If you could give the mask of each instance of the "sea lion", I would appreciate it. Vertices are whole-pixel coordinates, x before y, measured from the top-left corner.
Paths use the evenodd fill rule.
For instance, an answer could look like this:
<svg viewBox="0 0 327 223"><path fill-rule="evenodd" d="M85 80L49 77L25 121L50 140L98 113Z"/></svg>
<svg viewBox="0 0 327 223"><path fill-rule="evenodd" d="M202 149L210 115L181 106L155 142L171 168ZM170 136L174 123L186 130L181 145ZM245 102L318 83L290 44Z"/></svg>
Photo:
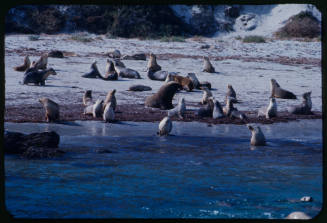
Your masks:
<svg viewBox="0 0 327 223"><path fill-rule="evenodd" d="M232 86L233 85L228 84L227 86L228 88L225 98L227 103L227 101L229 97L232 101L233 99L233 103L237 103L238 102L236 98L236 93Z"/></svg>
<svg viewBox="0 0 327 223"><path fill-rule="evenodd" d="M192 82L195 89L200 89L200 83L195 74L196 73L189 73L188 72L187 77L191 79Z"/></svg>
<svg viewBox="0 0 327 223"><path fill-rule="evenodd" d="M201 71L211 73L215 73L215 69L210 62L209 58L207 57L203 57L204 62L203 66L203 70Z"/></svg>
<svg viewBox="0 0 327 223"><path fill-rule="evenodd" d="M83 105L88 106L92 104L92 90L86 90L83 96Z"/></svg>
<svg viewBox="0 0 327 223"><path fill-rule="evenodd" d="M201 104L207 104L208 101L211 96L212 98L212 94L210 90L206 87L202 87L203 92L203 96L201 102Z"/></svg>
<svg viewBox="0 0 327 223"><path fill-rule="evenodd" d="M92 113L94 118L101 117L103 112L103 100L99 99L98 98L96 102L93 106L93 108Z"/></svg>
<svg viewBox="0 0 327 223"><path fill-rule="evenodd" d="M41 69L43 69L41 70L47 69L48 55L49 54L45 53L43 54L42 54L40 58L33 64L33 68L38 69L36 70Z"/></svg>
<svg viewBox="0 0 327 223"><path fill-rule="evenodd" d="M161 70L161 66L157 64L156 57L154 54L150 53L149 58L149 60L147 66L147 72L149 72L150 71L154 73L155 72Z"/></svg>
<svg viewBox="0 0 327 223"><path fill-rule="evenodd" d="M105 109L105 106L109 103L111 103L111 105L114 111L116 110L116 107L117 103L115 95L116 91L116 89L112 89L114 90L108 92L104 102L103 103L103 109Z"/></svg>
<svg viewBox="0 0 327 223"><path fill-rule="evenodd" d="M107 53L107 56L113 58L120 58L121 56L121 54L119 50L116 49L112 51Z"/></svg>
<svg viewBox="0 0 327 223"><path fill-rule="evenodd" d="M262 146L266 145L266 140L264 135L259 126L253 126L249 124L247 124L248 129L250 130L252 135L251 134L251 139L250 144L254 146Z"/></svg>
<svg viewBox="0 0 327 223"><path fill-rule="evenodd" d="M115 58L113 62L114 64L114 66L118 66L126 68L124 67L126 67L124 63L118 58Z"/></svg>
<svg viewBox="0 0 327 223"><path fill-rule="evenodd" d="M238 110L238 109L233 106L233 100L234 102L233 98L228 98L227 101L226 105L223 109L223 113L228 117L233 118L239 118L243 121L248 119L246 115L243 113L239 111Z"/></svg>
<svg viewBox="0 0 327 223"><path fill-rule="evenodd" d="M147 73L148 78L152 80L162 81L169 82L167 81L168 75L171 75L169 79L169 80L173 78L171 77L177 74L176 72L171 72L159 70L159 71L154 72L150 70Z"/></svg>
<svg viewBox="0 0 327 223"><path fill-rule="evenodd" d="M133 85L129 87L129 91L151 91L152 89L151 87L143 85Z"/></svg>
<svg viewBox="0 0 327 223"><path fill-rule="evenodd" d="M204 107L199 108L196 112L195 110L195 115L201 117L212 117L213 113L214 105L212 98L211 97L208 101L207 105Z"/></svg>
<svg viewBox="0 0 327 223"><path fill-rule="evenodd" d="M286 99L295 99L298 97L291 92L280 87L280 86L275 79L271 79L271 95L270 97L272 97Z"/></svg>
<svg viewBox="0 0 327 223"><path fill-rule="evenodd" d="M135 53L137 54L129 55L125 55L120 59L125 60L144 60L145 62L146 58L146 55L143 53Z"/></svg>
<svg viewBox="0 0 327 223"><path fill-rule="evenodd" d="M119 66L114 65L115 71L117 72L118 76L124 78L141 79L140 75L137 71L132 69Z"/></svg>
<svg viewBox="0 0 327 223"><path fill-rule="evenodd" d="M174 75L170 73L168 73L166 77L165 82L167 83L171 81L173 81L173 77Z"/></svg>
<svg viewBox="0 0 327 223"><path fill-rule="evenodd" d="M186 110L185 99L182 97L180 98L179 99L178 105L174 108L167 111L169 112L167 113L169 117L174 117L172 116L178 115L179 118L183 119L184 117L185 112Z"/></svg>
<svg viewBox="0 0 327 223"><path fill-rule="evenodd" d="M288 215L285 219L298 219L305 220L310 219L312 218L303 212L297 211L295 212L293 212Z"/></svg>
<svg viewBox="0 0 327 223"><path fill-rule="evenodd" d="M48 53L48 57L60 58L64 58L64 55L62 51L57 50L53 50Z"/></svg>
<svg viewBox="0 0 327 223"><path fill-rule="evenodd" d="M103 114L103 120L106 122L113 122L115 119L115 115L114 110L112 106L112 103L110 102L106 104Z"/></svg>
<svg viewBox="0 0 327 223"><path fill-rule="evenodd" d="M96 63L97 65L97 61L94 61L91 65L91 71L81 76L84 78L96 78L100 76L100 73L98 69Z"/></svg>
<svg viewBox="0 0 327 223"><path fill-rule="evenodd" d="M30 72L24 74L23 83L24 84L34 83L36 85L40 85L44 86L45 85L45 81L48 77L50 75L55 75L57 74L53 68L48 68L48 69L37 71L39 70L34 70Z"/></svg>
<svg viewBox="0 0 327 223"><path fill-rule="evenodd" d="M214 119L218 119L224 117L224 116L223 112L222 107L218 100L214 99L213 98L214 109L213 107L212 118Z"/></svg>
<svg viewBox="0 0 327 223"><path fill-rule="evenodd" d="M268 119L273 118L271 117L276 117L277 115L277 104L275 98L270 98L270 102L268 106L269 107L261 107L258 111L258 117L260 116L264 116Z"/></svg>
<svg viewBox="0 0 327 223"><path fill-rule="evenodd" d="M210 91L211 89L211 83L207 81L204 81L200 82L200 89L202 89L203 87L207 87Z"/></svg>
<svg viewBox="0 0 327 223"><path fill-rule="evenodd" d="M302 103L300 105L292 106L287 109L289 113L296 114L304 115L308 115L313 114L311 110L312 109L311 92L312 91L308 92L307 92L302 95Z"/></svg>
<svg viewBox="0 0 327 223"><path fill-rule="evenodd" d="M169 135L170 131L171 133L172 127L172 122L169 116L167 116L163 118L159 124L159 132L156 133L160 136L164 136L165 134L165 136Z"/></svg>
<svg viewBox="0 0 327 223"><path fill-rule="evenodd" d="M107 62L105 70L105 75L104 77L99 73L98 77L103 80L118 80L118 75L114 68L114 65L112 61L108 59L107 58Z"/></svg>
<svg viewBox="0 0 327 223"><path fill-rule="evenodd" d="M31 63L28 55L26 56L25 56L23 65L18 66L14 67L15 72L16 71L23 72L27 70L29 68L30 68Z"/></svg>
<svg viewBox="0 0 327 223"><path fill-rule="evenodd" d="M181 88L187 91L192 91L194 87L192 82L190 78L177 75L174 75L172 76L173 80L174 81L178 83L183 87Z"/></svg>
<svg viewBox="0 0 327 223"><path fill-rule="evenodd" d="M59 120L59 105L55 102L48 98L42 97L44 98L39 99L39 101L43 106L45 110L46 111L45 116L47 122L54 122Z"/></svg>
<svg viewBox="0 0 327 223"><path fill-rule="evenodd" d="M173 108L172 101L172 99L176 92L181 86L179 83L172 81L170 82L165 84L161 86L157 93L153 94L153 95L146 98L145 102L145 106L150 107L158 108L163 109L169 109Z"/></svg>

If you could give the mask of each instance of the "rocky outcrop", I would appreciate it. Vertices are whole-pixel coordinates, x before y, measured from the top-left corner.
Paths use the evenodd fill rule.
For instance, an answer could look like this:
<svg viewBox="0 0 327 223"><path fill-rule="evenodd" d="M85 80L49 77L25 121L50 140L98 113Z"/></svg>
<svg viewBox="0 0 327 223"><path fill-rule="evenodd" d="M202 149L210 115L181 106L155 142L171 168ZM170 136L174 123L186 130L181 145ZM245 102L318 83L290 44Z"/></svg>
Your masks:
<svg viewBox="0 0 327 223"><path fill-rule="evenodd" d="M39 133L34 133L26 135L18 132L10 132L6 131L4 135L4 148L5 154L19 154L27 158L50 158L55 157L63 153L62 151L58 149L58 145L60 140L60 137L55 131Z"/></svg>
<svg viewBox="0 0 327 223"><path fill-rule="evenodd" d="M206 35L204 36L212 35L216 32L218 31L218 24L215 18L214 13L214 9L212 6L206 5L202 5L200 6L193 6L192 16L189 21L190 24L192 28L192 33L198 35Z"/></svg>
<svg viewBox="0 0 327 223"><path fill-rule="evenodd" d="M243 30L249 31L255 29L257 25L257 16L255 14L251 13L247 14L244 14L238 17L235 22L235 25L238 29Z"/></svg>

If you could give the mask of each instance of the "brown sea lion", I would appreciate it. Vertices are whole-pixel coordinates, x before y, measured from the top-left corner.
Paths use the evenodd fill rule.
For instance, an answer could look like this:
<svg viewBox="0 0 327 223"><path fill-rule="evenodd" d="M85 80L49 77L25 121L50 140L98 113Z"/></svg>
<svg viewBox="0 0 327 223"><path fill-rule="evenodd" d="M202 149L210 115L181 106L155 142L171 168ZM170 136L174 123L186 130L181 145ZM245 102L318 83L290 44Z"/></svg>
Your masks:
<svg viewBox="0 0 327 223"><path fill-rule="evenodd" d="M194 87L193 84L193 83L190 78L177 75L173 75L172 77L173 81L174 81L180 84L184 90L188 91L192 91Z"/></svg>
<svg viewBox="0 0 327 223"><path fill-rule="evenodd" d="M163 109L172 109L173 107L172 103L172 99L175 94L177 91L181 86L179 83L172 81L170 82L165 84L161 86L157 93L153 94L153 95L146 98L145 102L145 106Z"/></svg>
<svg viewBox="0 0 327 223"><path fill-rule="evenodd" d="M155 72L161 70L161 66L157 64L156 57L154 54L150 53L149 58L149 60L147 65L147 69L148 73L150 71L154 73Z"/></svg>
<svg viewBox="0 0 327 223"><path fill-rule="evenodd" d="M44 86L45 85L45 81L48 77L50 75L55 75L57 74L53 68L47 68L49 69L41 70L33 70L30 72L24 74L23 84L27 84L26 85L30 83L34 83L36 85L40 85Z"/></svg>
<svg viewBox="0 0 327 223"><path fill-rule="evenodd" d="M275 79L271 79L271 94L270 98L271 97L286 99L295 99L298 97L291 92L280 87L280 86Z"/></svg>
<svg viewBox="0 0 327 223"><path fill-rule="evenodd" d="M14 68L15 71L23 72L27 70L29 68L30 68L31 63L28 55L26 56L25 56L23 65L22 65L15 67Z"/></svg>
<svg viewBox="0 0 327 223"><path fill-rule="evenodd" d="M103 109L105 109L105 106L109 103L111 103L111 105L114 111L116 110L116 107L117 103L115 95L116 91L116 89L112 89L114 90L108 92L106 97L103 103Z"/></svg>
<svg viewBox="0 0 327 223"><path fill-rule="evenodd" d="M55 102L48 98L42 98L38 100L43 106L45 110L46 111L45 116L47 122L54 122L59 120L59 105Z"/></svg>
<svg viewBox="0 0 327 223"><path fill-rule="evenodd" d="M308 92L307 92L302 95L302 99L303 99L302 103L300 105L292 106L287 109L289 113L295 114L308 115L313 114L311 110L312 109L311 92L312 91Z"/></svg>
<svg viewBox="0 0 327 223"><path fill-rule="evenodd" d="M87 106L92 105L92 90L86 90L83 96L83 105Z"/></svg>
<svg viewBox="0 0 327 223"><path fill-rule="evenodd" d="M203 72L214 73L215 73L215 69L210 62L210 61L208 57L203 57L204 63L203 68Z"/></svg>
<svg viewBox="0 0 327 223"><path fill-rule="evenodd" d="M40 59L36 61L35 64L32 65L32 67L38 70L39 69L43 69L41 70L47 69L48 58L48 54L47 53L43 53L45 54L42 54L40 58L38 58Z"/></svg>

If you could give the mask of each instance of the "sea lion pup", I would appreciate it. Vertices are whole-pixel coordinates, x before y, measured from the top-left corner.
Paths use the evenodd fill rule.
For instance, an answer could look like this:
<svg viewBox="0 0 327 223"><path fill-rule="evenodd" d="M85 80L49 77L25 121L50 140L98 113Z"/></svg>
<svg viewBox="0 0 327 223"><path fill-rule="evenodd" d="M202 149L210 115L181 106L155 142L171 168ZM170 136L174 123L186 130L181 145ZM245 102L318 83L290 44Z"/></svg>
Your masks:
<svg viewBox="0 0 327 223"><path fill-rule="evenodd" d="M296 99L297 97L293 93L282 88L280 86L275 79L271 79L271 95L270 97L272 97L286 99Z"/></svg>
<svg viewBox="0 0 327 223"><path fill-rule="evenodd" d="M311 92L312 91L308 92L307 92L302 95L302 103L299 105L288 107L288 109L287 109L289 113L295 114L308 115L313 114L311 110L312 109Z"/></svg>
<svg viewBox="0 0 327 223"><path fill-rule="evenodd" d="M143 85L131 85L128 90L131 91L151 91L152 89L151 87Z"/></svg>
<svg viewBox="0 0 327 223"><path fill-rule="evenodd" d="M93 106L93 108L92 113L94 118L101 117L103 112L103 100L99 99L98 98L96 102Z"/></svg>
<svg viewBox="0 0 327 223"><path fill-rule="evenodd" d="M154 54L150 53L149 58L149 60L147 66L147 72L151 72L150 71L154 73L155 72L161 70L161 66L157 64L156 57Z"/></svg>
<svg viewBox="0 0 327 223"><path fill-rule="evenodd" d="M54 122L59 120L59 105L55 102L48 98L42 97L44 98L39 99L39 101L43 106L45 110L46 111L45 116L47 122Z"/></svg>
<svg viewBox="0 0 327 223"><path fill-rule="evenodd" d="M266 145L266 140L264 135L259 126L253 126L249 124L247 124L248 129L252 132L251 140L250 144L254 146L262 146Z"/></svg>
<svg viewBox="0 0 327 223"><path fill-rule="evenodd" d="M153 95L146 98L145 102L145 106L150 107L164 109L164 110L173 108L172 101L173 96L174 96L177 91L181 86L179 83L172 81L170 82L165 84L161 86L157 93L153 94Z"/></svg>
<svg viewBox="0 0 327 223"><path fill-rule="evenodd" d="M173 81L177 82L178 83L183 87L181 88L187 91L192 91L194 87L192 82L190 78L177 75L173 75L172 77Z"/></svg>
<svg viewBox="0 0 327 223"><path fill-rule="evenodd" d="M90 70L91 68L91 71L81 76L84 78L96 78L100 76L100 73L98 69L96 63L97 65L97 61L94 61L91 65Z"/></svg>
<svg viewBox="0 0 327 223"><path fill-rule="evenodd" d="M167 113L169 117L174 117L172 116L178 115L179 118L183 119L184 117L185 112L186 110L185 99L182 97L180 98L179 99L178 105L174 108L167 111L169 112Z"/></svg>
<svg viewBox="0 0 327 223"><path fill-rule="evenodd" d="M110 101L108 104L106 104L103 114L103 120L106 122L113 122L115 119L115 114L113 109L112 104Z"/></svg>
<svg viewBox="0 0 327 223"><path fill-rule="evenodd" d="M34 83L36 85L40 85L44 86L45 85L45 81L48 77L50 75L55 75L57 74L53 68L48 68L48 69L37 71L39 70L33 70L30 72L24 74L23 83L24 84Z"/></svg>
<svg viewBox="0 0 327 223"><path fill-rule="evenodd" d="M212 92L206 87L202 87L203 93L203 98L202 96L201 104L207 104L210 97L212 97Z"/></svg>
<svg viewBox="0 0 327 223"><path fill-rule="evenodd" d="M107 95L104 102L103 103L103 109L105 109L105 106L109 103L111 103L111 105L114 111L116 110L116 107L117 103L115 95L116 91L116 89L111 90L113 91L108 91Z"/></svg>
<svg viewBox="0 0 327 223"><path fill-rule="evenodd" d="M15 72L16 71L23 72L27 70L29 68L30 68L31 63L28 55L26 56L25 56L23 65L18 66L14 67Z"/></svg>
<svg viewBox="0 0 327 223"><path fill-rule="evenodd" d="M195 89L200 89L200 83L195 74L196 73L188 73L187 76L192 82Z"/></svg>
<svg viewBox="0 0 327 223"><path fill-rule="evenodd" d="M261 107L258 111L258 117L263 116L264 116L268 119L273 118L271 117L276 117L277 115L277 104L275 98L270 98L270 102L268 106L269 107Z"/></svg>
<svg viewBox="0 0 327 223"><path fill-rule="evenodd" d="M203 87L207 87L210 91L211 89L211 83L207 81L204 81L200 82L200 89L202 89Z"/></svg>
<svg viewBox="0 0 327 223"><path fill-rule="evenodd" d="M170 131L171 133L172 127L172 122L169 116L164 117L160 122L159 125L159 131L156 133L160 136L165 136L169 135Z"/></svg>
<svg viewBox="0 0 327 223"><path fill-rule="evenodd" d="M92 90L86 90L83 96L83 105L87 106L92 105Z"/></svg>
<svg viewBox="0 0 327 223"><path fill-rule="evenodd" d="M204 62L203 67L203 72L214 73L215 71L215 69L210 62L209 58L207 57L203 57Z"/></svg>
<svg viewBox="0 0 327 223"><path fill-rule="evenodd" d="M105 70L105 74L104 78L99 72L99 76L98 77L103 80L118 80L118 75L114 68L114 65L112 61L108 59L107 58L107 62Z"/></svg>
<svg viewBox="0 0 327 223"><path fill-rule="evenodd" d="M224 117L224 116L223 112L222 107L219 102L218 100L214 99L213 98L214 109L213 107L212 118L214 119L218 119Z"/></svg>
<svg viewBox="0 0 327 223"><path fill-rule="evenodd" d="M114 68L117 73L119 77L125 78L140 79L141 79L140 75L137 71L132 69L119 66L115 65L114 64Z"/></svg>
<svg viewBox="0 0 327 223"><path fill-rule="evenodd" d="M45 53L43 54L42 54L40 58L39 57L39 61L38 59L33 66L33 68L38 69L36 70L41 69L43 70L47 68L48 56L48 55L49 54Z"/></svg>

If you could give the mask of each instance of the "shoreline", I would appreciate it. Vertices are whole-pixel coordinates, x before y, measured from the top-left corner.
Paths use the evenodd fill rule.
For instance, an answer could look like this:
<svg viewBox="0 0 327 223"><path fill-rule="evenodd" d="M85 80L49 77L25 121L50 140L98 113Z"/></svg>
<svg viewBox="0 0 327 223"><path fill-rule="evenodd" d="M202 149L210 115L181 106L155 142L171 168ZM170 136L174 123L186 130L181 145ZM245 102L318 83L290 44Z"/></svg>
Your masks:
<svg viewBox="0 0 327 223"><path fill-rule="evenodd" d="M197 117L194 113L195 109L187 109L184 119L173 117L171 121L194 122L192 121L203 122L209 124L236 124L240 125L249 123L272 124L278 122L286 122L304 119L322 119L322 112L317 111L313 111L314 115L298 115L290 114L286 111L282 111L277 114L280 116L269 119L264 118L266 117L257 117L257 111L242 111L248 116L248 122L244 122L239 119L233 119L226 117L219 119L214 119L210 117ZM160 122L167 114L167 110L163 110L144 107L144 104L121 104L123 105L118 105L115 114L115 119L119 121L146 122ZM4 122L25 123L25 122L38 123L45 123L45 111L41 104L31 104L29 105L24 105L23 109L21 105L11 105L5 106ZM83 115L84 107L81 103L73 105L60 105L60 121L89 121L91 120L102 121L102 118L95 118L91 115Z"/></svg>

